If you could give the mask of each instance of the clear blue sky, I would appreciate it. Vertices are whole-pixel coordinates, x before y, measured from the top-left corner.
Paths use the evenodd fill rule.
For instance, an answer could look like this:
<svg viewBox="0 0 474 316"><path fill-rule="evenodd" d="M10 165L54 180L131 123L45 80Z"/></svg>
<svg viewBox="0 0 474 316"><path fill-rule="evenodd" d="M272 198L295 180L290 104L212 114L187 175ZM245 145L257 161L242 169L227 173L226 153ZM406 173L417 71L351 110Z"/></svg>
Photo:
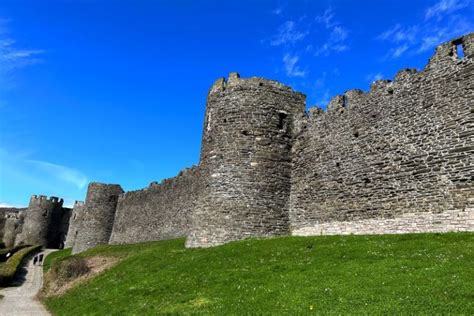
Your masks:
<svg viewBox="0 0 474 316"><path fill-rule="evenodd" d="M88 181L120 183L125 190L134 190L147 186L150 182L173 176L182 169L198 163L206 93L213 81L236 70L244 77L259 76L279 80L308 95L308 106L325 105L332 96L353 88L368 89L371 81L378 78L391 79L399 69L409 67L422 68L438 43L474 30L474 0L348 1L115 1L109 0L17 1L1 0L0 5L0 205L27 205L30 194L43 194L63 197L69 206L75 199L84 199Z"/></svg>

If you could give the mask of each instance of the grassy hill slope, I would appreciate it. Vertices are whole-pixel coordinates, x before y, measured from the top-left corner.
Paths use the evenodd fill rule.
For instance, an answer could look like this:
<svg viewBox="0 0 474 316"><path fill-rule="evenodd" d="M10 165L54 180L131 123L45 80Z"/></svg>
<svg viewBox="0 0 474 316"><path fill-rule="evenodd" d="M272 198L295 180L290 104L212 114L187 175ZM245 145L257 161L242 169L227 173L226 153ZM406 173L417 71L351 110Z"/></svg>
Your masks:
<svg viewBox="0 0 474 316"><path fill-rule="evenodd" d="M247 240L207 249L184 249L184 240L177 240L121 246L102 246L83 253L82 256L123 256L123 260L108 271L58 297L46 299L45 304L56 315L122 315L126 314L147 315L159 313L188 313L199 312L219 314L235 314L256 313L261 314L330 313L376 313L433 314L437 313L474 314L474 233L451 233L446 234L392 235L376 236L287 237L263 240Z"/></svg>

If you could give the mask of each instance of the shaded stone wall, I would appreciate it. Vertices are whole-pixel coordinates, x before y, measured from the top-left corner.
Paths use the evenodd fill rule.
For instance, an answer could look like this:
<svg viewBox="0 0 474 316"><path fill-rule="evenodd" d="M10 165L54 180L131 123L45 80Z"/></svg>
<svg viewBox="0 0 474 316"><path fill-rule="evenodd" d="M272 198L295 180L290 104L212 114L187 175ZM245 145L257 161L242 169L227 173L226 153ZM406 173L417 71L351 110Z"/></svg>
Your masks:
<svg viewBox="0 0 474 316"><path fill-rule="evenodd" d="M69 227L67 233L66 242L65 240L64 248L71 248L74 246L77 234L78 234L79 228L79 224L81 220L81 216L83 215L84 206L84 202L80 201L75 201L69 223Z"/></svg>
<svg viewBox="0 0 474 316"><path fill-rule="evenodd" d="M53 228L56 228L56 242L53 246L53 248L56 248L61 249L65 248L65 244L68 232L73 209L71 208L63 208L60 216L59 219L58 225L53 226Z"/></svg>
<svg viewBox="0 0 474 316"><path fill-rule="evenodd" d="M5 215L5 220L3 237L2 241L6 248L11 248L14 246L16 237L22 230L24 219L25 209L19 210L21 211L7 212Z"/></svg>
<svg viewBox="0 0 474 316"><path fill-rule="evenodd" d="M115 244L130 243L157 240L179 238L185 237L189 230L191 216L199 193L198 192L201 186L198 167L194 167L183 171L177 176L173 178L164 180L160 184L152 183L149 187L142 190L128 192L120 196L118 202L114 225L110 240L110 244Z"/></svg>
<svg viewBox="0 0 474 316"><path fill-rule="evenodd" d="M398 73L394 81L376 81L367 94L357 90L352 90L331 100L327 113L312 108L306 117L302 117L297 124L299 132L293 147L292 186L290 202L290 214L292 230L296 234L311 231L315 234L336 233L399 232L404 225L406 231L426 231L437 230L428 222L444 216L437 214L447 211L446 220L441 221L443 229L461 230L474 227L455 219L469 219L471 215L462 213L467 209L469 199L474 196L474 35L470 34L462 39L446 43L438 47L435 54L423 71L405 70ZM456 44L462 44L466 57L460 60L456 54ZM414 229L409 225L410 221L416 223ZM426 227L421 223L426 220Z"/></svg>
<svg viewBox="0 0 474 316"><path fill-rule="evenodd" d="M80 228L77 234L72 253L78 253L101 244L107 244L109 240L113 227L118 198L123 192L121 185L96 183L89 184L81 222L78 224Z"/></svg>
<svg viewBox="0 0 474 316"><path fill-rule="evenodd" d="M25 208L20 208L4 207L0 207L0 240L3 240L3 238L5 230L5 225L7 217L7 216L11 214L11 215L16 214L21 211L27 209Z"/></svg>
<svg viewBox="0 0 474 316"><path fill-rule="evenodd" d="M30 200L29 205L25 213L24 222L21 233L18 234L15 239L15 245L42 245L43 247L58 248L58 227L61 220L63 200L56 197L50 197L49 199L45 196L41 195L39 196L33 195Z"/></svg>
<svg viewBox="0 0 474 316"><path fill-rule="evenodd" d="M200 196L192 217L192 226L186 242L187 247L204 247L221 244L230 241L256 236L283 235L289 233L288 203L290 190L291 148L295 117L303 115L305 106L305 96L277 82L258 78L240 79L238 74L232 72L227 81L220 79L215 82L208 94L201 153L200 165L204 190Z"/></svg>

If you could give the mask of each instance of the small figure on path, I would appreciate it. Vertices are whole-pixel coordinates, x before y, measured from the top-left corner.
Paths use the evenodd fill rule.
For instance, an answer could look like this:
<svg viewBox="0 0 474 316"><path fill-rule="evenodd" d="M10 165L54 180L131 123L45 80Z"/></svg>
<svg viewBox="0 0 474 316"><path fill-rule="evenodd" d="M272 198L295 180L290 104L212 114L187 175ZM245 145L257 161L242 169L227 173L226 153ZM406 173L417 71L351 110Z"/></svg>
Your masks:
<svg viewBox="0 0 474 316"><path fill-rule="evenodd" d="M42 265L43 261L43 259L44 255L42 254L40 254L39 257L39 265Z"/></svg>
<svg viewBox="0 0 474 316"><path fill-rule="evenodd" d="M38 260L38 256L34 256L33 260L33 264L36 265Z"/></svg>

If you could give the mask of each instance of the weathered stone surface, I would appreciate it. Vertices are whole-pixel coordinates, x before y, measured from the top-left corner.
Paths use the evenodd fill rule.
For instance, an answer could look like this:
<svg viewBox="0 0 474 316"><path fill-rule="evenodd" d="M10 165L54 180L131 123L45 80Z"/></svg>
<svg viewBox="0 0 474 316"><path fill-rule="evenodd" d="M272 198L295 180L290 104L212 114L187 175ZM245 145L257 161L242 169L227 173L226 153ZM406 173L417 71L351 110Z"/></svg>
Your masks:
<svg viewBox="0 0 474 316"><path fill-rule="evenodd" d="M134 191L123 194L119 197L113 229L110 240L110 244L116 244L140 242L146 241L179 238L185 237L188 233L190 224L190 218L195 207L198 191L201 187L198 169L194 167L183 171L177 177L165 180L160 183L151 183L149 187L142 190Z"/></svg>
<svg viewBox="0 0 474 316"><path fill-rule="evenodd" d="M240 79L238 74L232 73L227 80L218 80L211 89L208 96L200 163L203 189L198 199L191 221L191 229L186 242L187 247L205 247L254 236L284 235L289 233L288 203L290 190L291 150L295 117L303 115L305 106L305 96L280 83L259 78Z"/></svg>
<svg viewBox="0 0 474 316"><path fill-rule="evenodd" d="M70 213L70 209L63 208L63 200L56 197L50 197L49 199L45 196L39 196L33 195L30 200L29 206L24 213L24 219L22 225L18 222L16 223L17 229L14 245L41 245L46 248L59 248L63 243L68 227ZM21 226L21 231L19 231L18 226Z"/></svg>
<svg viewBox="0 0 474 316"><path fill-rule="evenodd" d="M80 201L75 201L70 219L69 228L67 232L67 235L65 243L64 248L71 248L74 246L79 229L79 224L81 220L81 216L83 215L84 207L84 202Z"/></svg>
<svg viewBox="0 0 474 316"><path fill-rule="evenodd" d="M120 185L112 184L105 184L93 182L89 184L85 203L80 222L76 223L79 227L73 247L73 254L95 247L95 246L108 243L113 227L118 198L123 191Z"/></svg>
<svg viewBox="0 0 474 316"><path fill-rule="evenodd" d="M474 64L472 58L458 59L454 53L456 41L464 43L467 56L471 56L474 36L470 34L462 39L441 45L423 71L404 70L398 73L394 82L376 80L368 93L350 93L334 98L327 113L301 118L301 131L295 140L293 148L292 173L292 185L290 203L290 216L292 229L295 233L311 231L365 233L370 231L370 223L366 219L380 219L381 226L374 225L373 231L390 233L394 231L388 219L399 218L405 213L413 214L413 219L419 215L417 222L430 219L426 214L466 208L469 198L474 196L474 137L472 133L474 125L474 79ZM428 223L424 226L420 224L414 227L407 225L406 231L430 231L434 228ZM451 225L449 220L442 223L456 231L456 220ZM404 231L401 226L395 231ZM448 217L455 216L450 212ZM467 228L461 225L459 229Z"/></svg>
<svg viewBox="0 0 474 316"><path fill-rule="evenodd" d="M394 218L378 218L350 221L334 221L310 225L297 229L293 230L292 235L301 236L328 235L347 235L351 234L358 235L383 234L398 234L409 233L432 232L457 232L474 231L474 208L469 208L458 210L448 210L441 213L426 212L408 213L404 213Z"/></svg>

